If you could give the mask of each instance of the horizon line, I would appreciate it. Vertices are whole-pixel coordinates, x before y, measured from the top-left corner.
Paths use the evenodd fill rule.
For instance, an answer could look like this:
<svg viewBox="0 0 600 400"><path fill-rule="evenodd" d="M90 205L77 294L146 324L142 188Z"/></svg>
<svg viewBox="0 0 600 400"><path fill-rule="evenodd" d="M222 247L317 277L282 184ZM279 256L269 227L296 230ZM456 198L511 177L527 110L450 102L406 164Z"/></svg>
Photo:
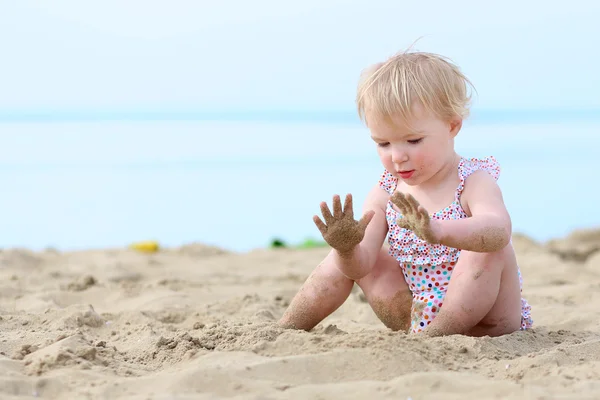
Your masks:
<svg viewBox="0 0 600 400"><path fill-rule="evenodd" d="M104 122L135 121L139 122L148 121L220 121L241 122L245 121L304 122L361 123L360 119L356 111L347 109L322 109L318 110L296 109L217 109L213 110L201 109L194 110L186 109L175 110L139 109L104 110L98 109L76 110L71 109L55 110L0 110L0 123L55 122ZM600 119L600 108L473 108L468 120L484 122L502 122L507 117L511 121L528 122L536 122L571 119Z"/></svg>

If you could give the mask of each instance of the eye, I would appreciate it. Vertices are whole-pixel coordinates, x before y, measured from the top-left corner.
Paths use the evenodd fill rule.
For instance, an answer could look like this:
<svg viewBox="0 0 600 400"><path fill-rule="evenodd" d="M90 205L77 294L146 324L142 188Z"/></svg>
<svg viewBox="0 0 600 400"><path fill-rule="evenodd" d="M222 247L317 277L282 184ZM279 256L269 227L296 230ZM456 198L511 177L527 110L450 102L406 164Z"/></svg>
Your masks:
<svg viewBox="0 0 600 400"><path fill-rule="evenodd" d="M377 143L378 147L387 147L389 144L389 142L386 142L382 143Z"/></svg>
<svg viewBox="0 0 600 400"><path fill-rule="evenodd" d="M421 142L422 140L422 138L417 139L409 140L408 139L408 143L413 144L417 144Z"/></svg>

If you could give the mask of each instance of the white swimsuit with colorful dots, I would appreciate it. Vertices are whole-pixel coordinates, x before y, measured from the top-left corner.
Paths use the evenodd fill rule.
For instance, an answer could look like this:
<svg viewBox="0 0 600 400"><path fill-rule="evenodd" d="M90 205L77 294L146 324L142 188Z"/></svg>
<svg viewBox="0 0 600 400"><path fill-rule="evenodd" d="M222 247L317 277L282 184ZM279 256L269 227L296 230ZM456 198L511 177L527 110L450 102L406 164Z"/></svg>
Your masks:
<svg viewBox="0 0 600 400"><path fill-rule="evenodd" d="M443 303L445 295L454 267L460 256L460 250L437 244L430 244L419 238L411 231L399 227L395 221L403 216L393 208L392 202L388 201L386 209L386 217L389 228L388 241L390 245L389 254L393 256L398 260L406 281L413 294L412 319L411 328L413 333L421 332L435 317ZM467 177L477 170L485 170L497 180L500 172L499 165L494 157L490 157L483 159L461 159L458 168L460 182L455 194L455 199L449 206L429 216L438 220L460 219L468 217L460 203L460 199ZM396 188L398 180L390 172L384 171L378 184L392 196ZM522 298L521 329L524 330L531 327L533 323L530 313L532 309L526 300ZM522 277L519 269L519 281L522 289Z"/></svg>

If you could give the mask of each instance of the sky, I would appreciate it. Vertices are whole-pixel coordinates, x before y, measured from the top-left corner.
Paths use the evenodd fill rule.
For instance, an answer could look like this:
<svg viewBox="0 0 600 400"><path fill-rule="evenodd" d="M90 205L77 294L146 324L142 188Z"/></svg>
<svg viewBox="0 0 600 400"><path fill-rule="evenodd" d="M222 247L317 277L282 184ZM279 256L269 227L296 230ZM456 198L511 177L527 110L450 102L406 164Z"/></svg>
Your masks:
<svg viewBox="0 0 600 400"><path fill-rule="evenodd" d="M496 3L467 0L424 2L402 2L395 0L307 0L301 1L247 0L172 0L168 1L108 0L100 2L56 0L51 2L21 0L0 2L0 112L24 111L159 110L353 110L355 88L360 71L367 66L406 48L419 38L415 49L441 53L453 59L473 81L478 91L474 107L493 109L600 109L600 76L597 72L600 56L596 49L600 40L600 2L575 0L571 1L507 0Z"/></svg>

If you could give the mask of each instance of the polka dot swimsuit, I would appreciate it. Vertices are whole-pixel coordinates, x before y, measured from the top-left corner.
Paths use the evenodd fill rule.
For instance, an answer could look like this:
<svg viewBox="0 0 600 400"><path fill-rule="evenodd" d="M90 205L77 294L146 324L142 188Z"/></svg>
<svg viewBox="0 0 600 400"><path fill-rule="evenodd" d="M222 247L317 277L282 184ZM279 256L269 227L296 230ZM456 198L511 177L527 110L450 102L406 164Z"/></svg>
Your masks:
<svg viewBox="0 0 600 400"><path fill-rule="evenodd" d="M454 267L460 256L460 250L437 244L430 244L417 237L413 232L399 227L395 220L404 217L392 207L392 202L388 201L386 209L386 217L389 228L388 241L390 246L389 253L398 260L405 279L413 295L412 318L411 329L413 333L421 332L433 319L442 307L445 295ZM468 218L460 203L460 197L464 189L465 182L469 175L478 170L485 170L497 180L500 172L499 165L494 157L489 157L482 159L461 159L458 168L460 182L456 190L454 201L444 209L429 215L433 219L446 220ZM391 195L396 191L397 179L386 170L380 178L379 185ZM533 322L530 314L531 308L525 299L522 299L522 318L521 329L531 328ZM519 269L519 280L522 289L522 277Z"/></svg>

